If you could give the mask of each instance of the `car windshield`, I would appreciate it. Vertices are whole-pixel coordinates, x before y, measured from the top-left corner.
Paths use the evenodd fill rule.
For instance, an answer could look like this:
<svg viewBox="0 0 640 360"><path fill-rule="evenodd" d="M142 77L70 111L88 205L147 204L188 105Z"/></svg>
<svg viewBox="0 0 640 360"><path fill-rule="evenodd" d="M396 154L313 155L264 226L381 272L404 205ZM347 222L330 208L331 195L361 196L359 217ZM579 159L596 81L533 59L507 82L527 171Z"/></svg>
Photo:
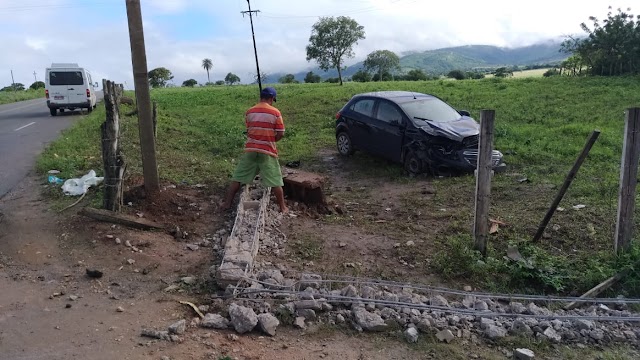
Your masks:
<svg viewBox="0 0 640 360"><path fill-rule="evenodd" d="M400 104L400 105L410 118L420 120L426 120L441 123L453 122L460 119L461 115L453 108L444 102L436 98L431 98L427 99L422 99Z"/></svg>

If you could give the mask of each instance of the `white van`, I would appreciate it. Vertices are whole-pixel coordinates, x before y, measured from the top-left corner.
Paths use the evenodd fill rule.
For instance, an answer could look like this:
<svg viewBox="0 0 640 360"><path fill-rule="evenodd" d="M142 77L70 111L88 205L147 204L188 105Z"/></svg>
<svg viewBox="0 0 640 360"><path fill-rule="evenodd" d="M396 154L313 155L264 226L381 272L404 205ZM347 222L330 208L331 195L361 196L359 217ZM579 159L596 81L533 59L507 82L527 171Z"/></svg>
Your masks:
<svg viewBox="0 0 640 360"><path fill-rule="evenodd" d="M63 113L66 110L75 110L76 108L85 109L90 113L96 106L97 99L94 88L98 88L98 83L93 83L90 72L74 63L53 63L50 68L46 68L45 83L45 93L51 116L56 116L58 110Z"/></svg>

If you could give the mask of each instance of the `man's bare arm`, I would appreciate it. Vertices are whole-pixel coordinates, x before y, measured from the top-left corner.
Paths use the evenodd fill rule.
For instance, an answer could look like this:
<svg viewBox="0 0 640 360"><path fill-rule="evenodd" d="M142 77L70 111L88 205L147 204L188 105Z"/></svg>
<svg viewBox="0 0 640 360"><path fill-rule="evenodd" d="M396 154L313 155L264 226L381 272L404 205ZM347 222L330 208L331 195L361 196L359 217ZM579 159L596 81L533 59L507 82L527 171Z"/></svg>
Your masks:
<svg viewBox="0 0 640 360"><path fill-rule="evenodd" d="M284 131L276 131L275 138L276 142L282 139L284 135Z"/></svg>

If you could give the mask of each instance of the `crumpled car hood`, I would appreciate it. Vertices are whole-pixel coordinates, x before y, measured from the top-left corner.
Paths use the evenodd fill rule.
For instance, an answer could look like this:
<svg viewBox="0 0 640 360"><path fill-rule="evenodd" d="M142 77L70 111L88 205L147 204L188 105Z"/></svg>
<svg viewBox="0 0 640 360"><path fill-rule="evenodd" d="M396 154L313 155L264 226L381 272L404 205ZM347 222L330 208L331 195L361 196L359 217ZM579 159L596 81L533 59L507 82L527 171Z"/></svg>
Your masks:
<svg viewBox="0 0 640 360"><path fill-rule="evenodd" d="M458 142L462 142L464 138L479 134L479 124L473 119L464 115L459 120L446 123L428 121L424 121L428 124L420 128L430 135L435 136L441 136Z"/></svg>

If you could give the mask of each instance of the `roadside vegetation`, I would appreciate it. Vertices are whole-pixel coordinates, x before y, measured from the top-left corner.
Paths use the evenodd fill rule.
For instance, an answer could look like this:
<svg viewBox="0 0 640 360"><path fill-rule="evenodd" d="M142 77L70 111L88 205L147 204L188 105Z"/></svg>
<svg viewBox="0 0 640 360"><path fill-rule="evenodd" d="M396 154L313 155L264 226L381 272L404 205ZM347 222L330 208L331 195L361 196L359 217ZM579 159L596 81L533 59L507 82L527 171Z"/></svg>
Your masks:
<svg viewBox="0 0 640 360"><path fill-rule="evenodd" d="M0 91L0 105L5 104L34 99L39 98L44 98L44 89L39 89L33 90L35 89L13 91L8 89L9 90Z"/></svg>
<svg viewBox="0 0 640 360"><path fill-rule="evenodd" d="M509 167L506 173L496 175L493 180L491 216L506 223L490 240L489 257L484 259L470 249L474 180L473 176L430 179L437 193L430 201L417 193L404 196L401 203L407 210L407 218L392 224L372 224L363 217L331 217L326 220L341 223L354 222L367 228L368 232L421 236L430 242L430 247L412 249L410 254L400 254L422 265L423 272L440 274L443 279L473 281L476 286L497 291L578 294L639 260L640 252L637 246L627 256L615 257L612 253L625 108L640 104L640 79L636 77L550 77L545 78L503 79L499 78L455 81L439 80L431 81L328 84L296 84L278 85L278 106L282 111L287 129L285 138L279 145L282 163L300 159L304 165L317 163L319 149L334 149L335 114L353 94L378 90L406 90L435 94L459 109L469 110L477 120L481 109L496 109L495 147L503 152ZM245 138L243 112L257 100L257 88L253 86L156 89L151 93L159 108L157 148L160 174L165 181L190 184L207 183L215 189L224 186L242 149ZM104 118L104 109L100 109L79 122L45 150L38 162L39 172L57 168L64 178L81 175L91 168L102 173L99 144L99 126ZM557 212L548 228L548 237L533 245L529 240L590 133L598 128L602 133L561 205L566 211ZM418 181L405 177L401 166L360 154L351 159L361 169L350 176L403 183ZM122 117L122 145L128 161L128 177L139 177L142 173L138 145L137 118ZM446 223L444 231L424 234L411 223L417 220L414 209L429 213L447 209L437 220ZM636 269L615 290L627 296L640 295L640 277ZM517 245L529 264L512 262L503 258L508 245ZM573 210L572 205L587 205L582 210Z"/></svg>

